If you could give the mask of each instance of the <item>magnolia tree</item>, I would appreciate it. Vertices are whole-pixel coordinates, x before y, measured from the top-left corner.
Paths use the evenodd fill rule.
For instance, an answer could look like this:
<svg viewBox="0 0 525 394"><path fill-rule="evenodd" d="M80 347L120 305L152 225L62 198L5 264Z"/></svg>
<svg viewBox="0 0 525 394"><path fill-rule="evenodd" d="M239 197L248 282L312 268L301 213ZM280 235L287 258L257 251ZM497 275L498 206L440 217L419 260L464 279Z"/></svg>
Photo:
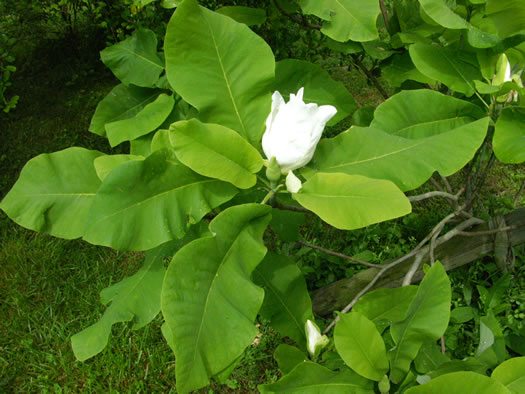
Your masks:
<svg viewBox="0 0 525 394"><path fill-rule="evenodd" d="M392 0L385 5L382 0L322 0L277 1L267 8L327 37L320 42L354 63L369 76L387 99L373 110L359 107L345 88L316 64L290 58L276 63L270 47L247 26L264 22L266 10L227 6L214 12L198 5L197 0L162 2L176 8L167 28L163 53L157 53L157 39L151 31L139 30L131 37L101 52L102 60L122 82L101 101L91 121L90 131L108 139L111 147L130 141L130 154L109 155L76 147L30 159L0 206L16 223L33 230L128 251L145 251L144 265L136 274L101 291L102 303L109 305L100 320L72 337L72 348L78 360L85 360L104 350L114 323L129 321L138 329L162 312L164 337L176 356L176 388L183 393L207 386L212 378L224 382L258 333L254 321L260 313L287 341L274 352L283 376L279 381L258 387L261 392L407 392L508 393L523 390L525 358L509 358L496 319L486 317L481 331L488 339L482 341L475 358L453 361L438 344L449 323L452 291L444 267L432 258L420 285L411 285L416 263L404 278L404 287L368 291L384 272L454 236L450 233L439 235L449 220L461 218L460 231L482 221L472 216L472 204L481 176L467 178L464 191L443 190L409 198L404 194L424 184L436 172L444 178L461 170L479 175L480 165L471 159L493 153L503 164L525 161L525 108L519 106L523 91L519 71L525 55L525 3L520 0ZM453 209L414 250L392 262L371 265L376 271L367 284L322 333L315 319L306 283L293 257L267 250L263 239L277 236L288 242L298 240L297 216L316 215L336 229L351 230L410 214L412 201L434 196L449 198ZM400 91L390 97L363 62L365 56L381 69L385 80ZM352 116L353 127L331 138L322 138L323 129Z"/></svg>

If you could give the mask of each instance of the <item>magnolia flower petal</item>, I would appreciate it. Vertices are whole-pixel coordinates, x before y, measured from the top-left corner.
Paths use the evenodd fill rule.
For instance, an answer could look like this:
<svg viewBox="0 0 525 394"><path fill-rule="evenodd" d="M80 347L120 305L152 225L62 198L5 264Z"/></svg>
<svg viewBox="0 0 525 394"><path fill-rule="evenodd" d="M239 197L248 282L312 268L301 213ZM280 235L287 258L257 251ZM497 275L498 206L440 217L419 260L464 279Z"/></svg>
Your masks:
<svg viewBox="0 0 525 394"><path fill-rule="evenodd" d="M305 325L305 329L307 340L307 346L308 350L312 356L315 356L318 351L327 345L329 341L326 335L321 335L320 331L316 325L311 320L307 320Z"/></svg>
<svg viewBox="0 0 525 394"><path fill-rule="evenodd" d="M301 189L302 185L301 180L291 171L289 171L288 175L287 175L285 183L288 191L291 193L296 193Z"/></svg>
<svg viewBox="0 0 525 394"><path fill-rule="evenodd" d="M507 63L505 75L504 82L510 82L512 81L511 66L509 61L507 61Z"/></svg>

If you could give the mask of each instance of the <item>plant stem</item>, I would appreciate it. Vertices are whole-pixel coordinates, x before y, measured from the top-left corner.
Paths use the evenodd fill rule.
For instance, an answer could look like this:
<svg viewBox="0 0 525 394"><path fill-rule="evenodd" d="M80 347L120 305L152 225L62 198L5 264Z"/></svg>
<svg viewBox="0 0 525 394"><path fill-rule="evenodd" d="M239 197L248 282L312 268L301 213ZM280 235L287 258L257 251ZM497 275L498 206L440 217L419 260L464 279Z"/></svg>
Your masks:
<svg viewBox="0 0 525 394"><path fill-rule="evenodd" d="M384 2L384 0L379 0L380 7L381 11L385 24L387 30L389 34L391 34L389 22L389 20L386 8Z"/></svg>
<svg viewBox="0 0 525 394"><path fill-rule="evenodd" d="M274 190L270 190L261 202L260 204L264 205L265 204L266 204L271 197L275 194L275 192Z"/></svg>
<svg viewBox="0 0 525 394"><path fill-rule="evenodd" d="M377 79L364 65L356 54L352 54L352 58L354 62L363 72L372 83L373 83L377 90L378 90L385 100L389 98L389 96L385 89L382 86Z"/></svg>

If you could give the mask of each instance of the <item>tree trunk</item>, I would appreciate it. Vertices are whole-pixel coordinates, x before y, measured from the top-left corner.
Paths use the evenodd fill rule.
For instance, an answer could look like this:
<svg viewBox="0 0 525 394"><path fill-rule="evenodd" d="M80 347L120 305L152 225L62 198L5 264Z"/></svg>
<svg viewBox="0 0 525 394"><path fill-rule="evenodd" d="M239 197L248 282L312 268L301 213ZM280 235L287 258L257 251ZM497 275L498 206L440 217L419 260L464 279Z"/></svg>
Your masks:
<svg viewBox="0 0 525 394"><path fill-rule="evenodd" d="M475 236L466 236L458 235L437 247L434 252L435 259L440 261L447 271L462 266L496 250L499 254L498 259L501 259L501 250L507 251L511 247L525 242L525 208L520 208L506 215L492 219L491 223L497 223L498 227L511 226L515 227L507 232L507 237L496 237L501 233ZM355 274L352 278L346 278L314 291L312 300L314 313L320 316L330 315L333 311L343 309L374 277L379 269L371 268ZM415 258L413 257L386 272L371 289L397 287L401 285L406 274L412 265ZM428 249L412 279L412 282L419 282L423 277L422 265L430 262ZM472 228L469 232L484 231L489 230L489 224L481 224ZM500 245L495 239L504 239L508 244Z"/></svg>

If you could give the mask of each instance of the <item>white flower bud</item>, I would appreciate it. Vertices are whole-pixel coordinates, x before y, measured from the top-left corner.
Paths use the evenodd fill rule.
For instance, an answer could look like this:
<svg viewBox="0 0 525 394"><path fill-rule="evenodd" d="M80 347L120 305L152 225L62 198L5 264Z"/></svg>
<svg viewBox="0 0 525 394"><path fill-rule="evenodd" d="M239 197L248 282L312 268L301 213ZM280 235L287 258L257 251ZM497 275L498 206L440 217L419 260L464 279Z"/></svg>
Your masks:
<svg viewBox="0 0 525 394"><path fill-rule="evenodd" d="M326 124L337 112L336 108L330 105L319 106L314 103L304 104L303 99L304 88L300 88L297 95L290 94L290 99L287 104L279 92L275 91L272 97L272 109L266 121L266 130L262 139L262 147L268 159L275 157L283 174L306 165L312 158Z"/></svg>
<svg viewBox="0 0 525 394"><path fill-rule="evenodd" d="M286 180L286 184L287 190L291 193L296 193L301 189L302 185L302 184L299 178L291 171L287 174Z"/></svg>
<svg viewBox="0 0 525 394"><path fill-rule="evenodd" d="M307 346L308 350L313 357L323 348L329 343L329 338L325 335L321 335L320 331L316 324L311 321L312 320L307 320L305 325L305 329L307 340Z"/></svg>

